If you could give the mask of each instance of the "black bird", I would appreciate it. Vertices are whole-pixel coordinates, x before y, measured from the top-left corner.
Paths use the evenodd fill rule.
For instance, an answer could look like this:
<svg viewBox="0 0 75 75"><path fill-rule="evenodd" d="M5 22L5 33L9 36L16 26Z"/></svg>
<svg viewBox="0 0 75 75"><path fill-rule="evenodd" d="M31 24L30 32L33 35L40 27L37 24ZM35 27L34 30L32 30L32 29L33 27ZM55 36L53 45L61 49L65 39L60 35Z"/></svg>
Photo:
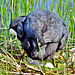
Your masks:
<svg viewBox="0 0 75 75"><path fill-rule="evenodd" d="M19 17L15 18L18 20L17 23L16 22L15 20L12 21L10 25L10 28L12 28L16 31L17 33L17 38L21 41L22 47L27 53L27 55L33 59L40 60L41 60L41 58L37 43L37 38L38 40L39 41L42 54L44 60L48 60L53 58L54 54L60 49L64 49L63 48L65 44L66 42L67 44L68 36L67 27L63 19L58 15L51 11L45 10L35 10L37 11L30 12L27 16L22 18L22 19L19 20L18 21ZM15 24L16 25L16 29L13 28L14 26L15 28Z"/></svg>

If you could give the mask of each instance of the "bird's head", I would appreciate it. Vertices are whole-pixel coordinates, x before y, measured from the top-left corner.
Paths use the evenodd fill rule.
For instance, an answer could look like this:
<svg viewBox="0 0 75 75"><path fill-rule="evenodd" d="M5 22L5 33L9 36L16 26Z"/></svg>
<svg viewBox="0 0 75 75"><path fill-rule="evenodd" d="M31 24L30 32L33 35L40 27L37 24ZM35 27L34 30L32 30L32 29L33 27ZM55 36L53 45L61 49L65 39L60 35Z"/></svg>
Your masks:
<svg viewBox="0 0 75 75"><path fill-rule="evenodd" d="M18 16L20 17L16 17L10 24L9 29L10 34L17 35L17 38L21 41L22 41L23 35L23 24L24 26L23 22L25 21L26 17L27 16Z"/></svg>
<svg viewBox="0 0 75 75"><path fill-rule="evenodd" d="M26 17L24 16L21 16L17 17L14 19L13 20L10 24L9 27L9 32L14 35L17 35L17 26L19 22L24 20Z"/></svg>

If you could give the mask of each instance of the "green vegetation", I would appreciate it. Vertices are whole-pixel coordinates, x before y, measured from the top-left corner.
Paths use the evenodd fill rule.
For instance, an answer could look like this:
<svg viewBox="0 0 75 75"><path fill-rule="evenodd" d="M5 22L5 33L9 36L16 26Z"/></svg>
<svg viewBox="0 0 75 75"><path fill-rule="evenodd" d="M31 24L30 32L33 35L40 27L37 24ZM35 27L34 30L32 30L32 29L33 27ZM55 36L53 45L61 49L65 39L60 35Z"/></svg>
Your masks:
<svg viewBox="0 0 75 75"><path fill-rule="evenodd" d="M42 74L40 73L45 74L60 75L60 74L64 75L68 75L73 74L75 73L75 63L74 65L75 61L75 0L0 0L0 9L1 7L0 12L0 75L15 74L15 75L18 74ZM20 41L17 39L16 38L14 35L10 35L9 32L9 25L12 20L16 17L24 15L25 16L29 14L29 12L36 10L40 10L38 9L46 9L54 12L58 14L63 18L67 25L68 31L68 41L67 46L66 44L64 50L59 50L55 56L55 67L53 68L45 68L45 65L43 70L43 67L39 67L31 64L28 64L26 61L28 57L25 53L25 56L23 60L20 60L20 56L22 52L21 45ZM42 58L42 63L47 62L52 62L52 60L47 61L43 61L43 60ZM40 50L40 47L39 48Z"/></svg>

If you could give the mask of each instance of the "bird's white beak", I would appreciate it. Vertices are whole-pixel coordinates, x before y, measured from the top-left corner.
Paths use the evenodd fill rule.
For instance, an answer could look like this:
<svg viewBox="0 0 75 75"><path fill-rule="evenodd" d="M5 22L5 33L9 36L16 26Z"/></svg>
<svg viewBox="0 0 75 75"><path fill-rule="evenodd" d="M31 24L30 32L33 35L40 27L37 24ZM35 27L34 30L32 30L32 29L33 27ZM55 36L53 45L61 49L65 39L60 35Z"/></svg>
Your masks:
<svg viewBox="0 0 75 75"><path fill-rule="evenodd" d="M13 29L11 29L9 30L10 34L17 35L16 31Z"/></svg>

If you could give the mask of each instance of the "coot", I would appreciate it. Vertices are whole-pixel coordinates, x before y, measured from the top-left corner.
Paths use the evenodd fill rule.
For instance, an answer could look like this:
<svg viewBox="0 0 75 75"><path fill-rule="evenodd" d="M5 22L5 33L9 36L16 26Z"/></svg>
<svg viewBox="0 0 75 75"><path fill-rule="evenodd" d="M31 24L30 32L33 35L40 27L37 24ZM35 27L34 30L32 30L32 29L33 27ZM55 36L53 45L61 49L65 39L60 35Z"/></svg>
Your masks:
<svg viewBox="0 0 75 75"><path fill-rule="evenodd" d="M45 10L37 10L32 12L31 12L25 17L23 17L19 20L18 21L19 17L17 17L18 22L17 23L16 27L15 28L17 29L12 28L17 32L17 38L21 41L22 47L26 52L29 57L33 59L40 60L41 60L41 56L39 50L37 42L37 38L40 44L41 52L42 52L43 60L47 60L52 59L54 55L57 51L61 49L62 50L65 45L65 43L67 43L68 38L68 34L67 27L64 21L60 16L55 13L51 11ZM10 24L10 28L14 27L13 24L15 25L16 21L15 20Z"/></svg>

